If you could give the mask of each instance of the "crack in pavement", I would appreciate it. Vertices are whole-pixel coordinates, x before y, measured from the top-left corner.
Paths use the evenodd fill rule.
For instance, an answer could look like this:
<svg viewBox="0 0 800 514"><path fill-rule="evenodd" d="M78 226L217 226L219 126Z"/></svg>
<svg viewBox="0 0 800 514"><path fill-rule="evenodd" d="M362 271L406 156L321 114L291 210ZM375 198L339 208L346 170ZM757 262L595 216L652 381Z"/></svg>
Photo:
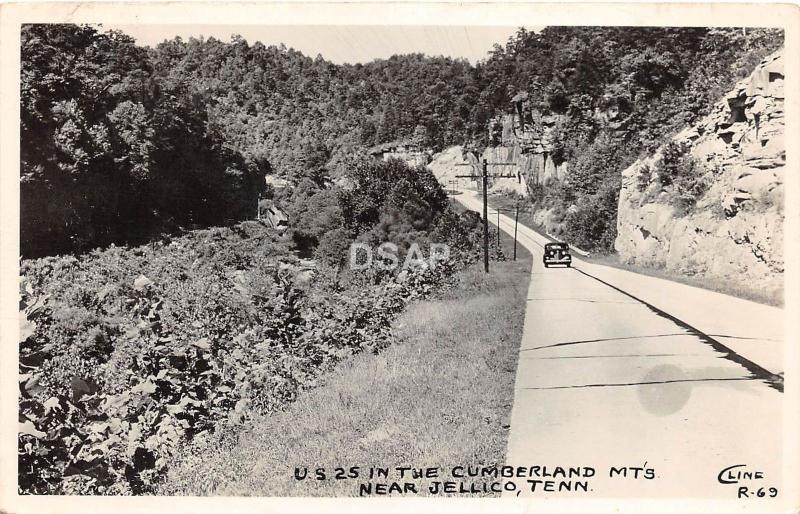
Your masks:
<svg viewBox="0 0 800 514"><path fill-rule="evenodd" d="M754 337L736 336L721 334L709 334L709 337L716 337L732 339L745 340L765 341L774 342L782 342L782 340L774 339L770 338Z"/></svg>
<svg viewBox="0 0 800 514"><path fill-rule="evenodd" d="M527 301L578 301L592 303L604 303L627 304L638 304L638 302L632 301L626 301L604 300L583 299L579 298L528 298Z"/></svg>
<svg viewBox="0 0 800 514"><path fill-rule="evenodd" d="M683 332L681 333L676 333L652 335L629 336L609 338L605 338L564 342L557 343L549 345L521 349L520 351L529 351L541 349L580 344L598 342L624 340L637 339L654 338L678 336L694 335L687 332Z"/></svg>
<svg viewBox="0 0 800 514"><path fill-rule="evenodd" d="M627 386L650 385L691 382L705 382L728 381L746 381L760 379L757 377L732 377L728 378L714 378L692 379L680 379L657 381L647 381L627 383L593 384L562 386L538 387L525 387L520 389L527 390L544 390L567 389L585 388L608 387L622 387Z"/></svg>
<svg viewBox="0 0 800 514"><path fill-rule="evenodd" d="M704 357L707 355L692 353L687 354L685 353L656 353L652 354L630 354L608 355L597 355L575 356L563 356L541 357L534 357L533 360L571 359L602 358L614 358L637 357L689 357L693 356Z"/></svg>

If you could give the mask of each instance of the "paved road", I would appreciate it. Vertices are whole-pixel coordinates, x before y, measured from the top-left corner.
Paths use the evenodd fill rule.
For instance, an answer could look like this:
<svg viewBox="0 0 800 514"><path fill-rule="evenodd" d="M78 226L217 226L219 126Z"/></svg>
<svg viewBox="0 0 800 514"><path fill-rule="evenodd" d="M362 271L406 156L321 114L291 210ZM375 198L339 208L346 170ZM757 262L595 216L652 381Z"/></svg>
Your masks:
<svg viewBox="0 0 800 514"><path fill-rule="evenodd" d="M593 466L597 474L589 480L590 495L605 497L695 497L736 498L738 486L718 484L718 473L729 465L748 464L747 469L761 471L766 478L746 483L752 489L774 486L781 490L782 369L783 311L704 290L577 260L571 268L544 268L541 263L542 247L548 240L520 224L517 238L534 256L526 317L519 358L506 464L517 466ZM656 479L609 477L611 465L654 468ZM545 492L541 482L533 493L524 479L517 482L529 488L522 495L581 497L587 492ZM480 212L480 200L470 191L455 197L469 208ZM513 219L501 215L500 228L513 235Z"/></svg>

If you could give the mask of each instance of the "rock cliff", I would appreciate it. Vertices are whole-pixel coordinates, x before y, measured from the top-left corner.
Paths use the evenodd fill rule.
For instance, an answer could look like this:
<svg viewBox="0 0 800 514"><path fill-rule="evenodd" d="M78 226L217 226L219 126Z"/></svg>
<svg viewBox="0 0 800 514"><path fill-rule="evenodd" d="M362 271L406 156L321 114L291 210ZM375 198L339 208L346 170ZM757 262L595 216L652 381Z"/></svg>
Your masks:
<svg viewBox="0 0 800 514"><path fill-rule="evenodd" d="M552 144L551 135L558 116L544 116L527 122L525 126L521 126L517 115L506 114L492 120L489 131L494 133L494 138L498 144L487 148L482 155L489 163L511 163L515 165L489 165L489 173L494 174L512 174L512 178L494 180L491 191L512 191L527 196L528 185L543 185L556 180L564 180L569 166L566 162L556 163L552 156Z"/></svg>
<svg viewBox="0 0 800 514"><path fill-rule="evenodd" d="M508 177L490 179L489 192L516 193L527 197L531 184L543 185L566 178L568 164L564 162L556 164L552 156L552 143L549 138L556 118L538 119L536 124L530 123L524 127L520 127L518 116L506 114L493 119L489 128L490 132L494 132L495 145L487 147L481 155L481 159L486 159L489 164L488 171L490 175L508 175ZM467 166L455 167L466 163L462 157L462 147L454 146L433 156L432 161L428 166L444 186L449 187L454 175L471 173L471 168Z"/></svg>
<svg viewBox="0 0 800 514"><path fill-rule="evenodd" d="M432 172L442 186L447 189L451 189L455 187L463 187L467 185L470 180L463 178L456 178L456 175L468 175L475 172L464 157L462 147L460 146L452 146L439 153L434 154L431 161L427 166Z"/></svg>
<svg viewBox="0 0 800 514"><path fill-rule="evenodd" d="M621 258L631 263L664 268L687 275L702 275L742 282L758 281L766 290L781 290L783 280L783 216L785 157L784 128L783 57L780 51L765 58L751 74L715 105L712 112L698 123L682 131L650 157L639 160L622 172L615 247ZM689 171L695 176L680 179L692 186L678 189L674 177L667 176L676 167ZM673 164L676 147L683 154L681 164Z"/></svg>

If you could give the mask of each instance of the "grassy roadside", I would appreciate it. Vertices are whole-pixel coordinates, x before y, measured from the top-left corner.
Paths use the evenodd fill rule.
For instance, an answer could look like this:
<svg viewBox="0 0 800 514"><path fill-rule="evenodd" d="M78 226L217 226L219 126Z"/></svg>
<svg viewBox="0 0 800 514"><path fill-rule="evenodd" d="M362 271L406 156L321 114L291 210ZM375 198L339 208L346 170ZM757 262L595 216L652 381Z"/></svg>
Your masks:
<svg viewBox="0 0 800 514"><path fill-rule="evenodd" d="M494 272L486 276L478 264L457 274L455 285L436 298L413 304L393 325L394 343L379 354L360 354L342 363L326 380L325 384L304 394L285 411L256 420L236 440L222 447L187 456L169 474L161 494L301 496L358 496L358 484L369 479L294 480L294 467L308 467L311 476L316 468L358 467L438 466L446 469L456 465L487 465L504 462L519 342L523 325L531 257L523 248L516 262L492 263ZM417 483L420 494L424 494L429 480L400 480Z"/></svg>
<svg viewBox="0 0 800 514"><path fill-rule="evenodd" d="M580 258L592 263L609 266L645 275L668 280L712 291L763 304L779 307L784 307L784 291L780 289L765 289L758 284L744 283L736 283L716 277L698 276L686 276L671 272L665 269L631 264L623 262L615 252L611 254L591 254L587 257ZM510 209L510 216L513 216L514 200L511 196L494 194L489 196L488 202L490 210L499 207L503 209ZM542 228L534 223L531 212L521 210L519 214L519 223L544 235ZM503 213L509 216L509 210Z"/></svg>

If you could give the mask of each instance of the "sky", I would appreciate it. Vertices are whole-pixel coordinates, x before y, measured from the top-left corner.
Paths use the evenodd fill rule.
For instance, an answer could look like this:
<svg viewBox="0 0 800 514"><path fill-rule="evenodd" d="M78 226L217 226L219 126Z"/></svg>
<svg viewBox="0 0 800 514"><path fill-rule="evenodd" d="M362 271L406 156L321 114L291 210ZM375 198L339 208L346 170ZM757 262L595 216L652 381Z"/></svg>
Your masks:
<svg viewBox="0 0 800 514"><path fill-rule="evenodd" d="M310 57L320 54L326 59L335 63L363 63L393 55L420 52L430 56L442 55L457 58L465 58L473 63L486 58L494 43L504 44L518 27L502 26L390 26L274 25L116 25L104 24L104 29L118 29L133 37L143 46L152 46L178 35L185 40L192 36L214 37L227 42L233 34L239 34L251 44L259 41L268 46L282 43ZM529 30L538 30L540 27L525 27Z"/></svg>

